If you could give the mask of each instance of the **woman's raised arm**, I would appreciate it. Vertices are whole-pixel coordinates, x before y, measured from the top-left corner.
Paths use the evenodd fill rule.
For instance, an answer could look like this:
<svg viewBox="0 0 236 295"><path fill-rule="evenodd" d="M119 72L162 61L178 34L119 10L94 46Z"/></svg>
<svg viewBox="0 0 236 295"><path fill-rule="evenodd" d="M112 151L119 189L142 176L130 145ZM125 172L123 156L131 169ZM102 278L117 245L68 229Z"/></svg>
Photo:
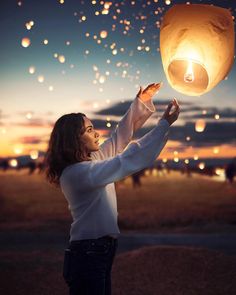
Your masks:
<svg viewBox="0 0 236 295"><path fill-rule="evenodd" d="M138 130L147 120L155 111L155 107L152 101L154 94L158 92L161 87L161 83L154 83L147 86L144 90L140 86L140 89L135 99L124 116L121 120L116 128L112 133L110 137L100 146L100 150L91 154L93 160L101 160L116 156L117 154L122 153L125 148L133 137L134 132Z"/></svg>

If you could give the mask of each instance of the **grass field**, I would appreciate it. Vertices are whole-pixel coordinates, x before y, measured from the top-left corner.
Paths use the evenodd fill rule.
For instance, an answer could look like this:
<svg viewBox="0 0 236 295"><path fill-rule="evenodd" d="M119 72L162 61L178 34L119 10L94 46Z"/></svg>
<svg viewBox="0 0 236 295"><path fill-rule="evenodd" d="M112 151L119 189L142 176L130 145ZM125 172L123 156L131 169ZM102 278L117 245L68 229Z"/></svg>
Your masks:
<svg viewBox="0 0 236 295"><path fill-rule="evenodd" d="M118 202L119 222L121 230L158 232L169 231L183 231L185 232L214 231L218 232L222 227L224 231L236 225L236 183L232 186L226 183L212 181L198 176L194 176L190 178L177 172L173 172L168 175L160 177L149 176L142 177L141 181L143 185L139 188L133 188L132 183L130 178L116 185ZM47 230L56 229L68 229L71 219L67 206L68 206L60 190L53 187L47 183L41 175L26 175L27 171L22 171L15 173L10 171L7 174L1 173L0 178L0 198L1 214L0 218L1 224L0 226L3 230L7 228L32 228L43 227Z"/></svg>
<svg viewBox="0 0 236 295"><path fill-rule="evenodd" d="M64 198L60 191L47 184L41 175L27 175L27 171L22 170L18 172L10 171L6 173L0 172L0 206L1 210L0 221L1 238L0 249L1 270L0 283L0 293L6 295L21 295L28 293L35 295L67 294L67 289L61 277L61 270L63 258L63 247L68 235L71 218ZM143 187L134 189L130 178L117 184L117 190L120 231L168 233L176 232L181 233L201 233L236 232L236 186L214 181L195 175L190 178L177 172L173 172L164 176L151 176L142 178ZM185 294L192 295L234 295L236 288L236 257L226 255L220 252L200 248L167 246L148 247L118 255L115 260L113 271L113 289L115 295L160 295L180 295Z"/></svg>

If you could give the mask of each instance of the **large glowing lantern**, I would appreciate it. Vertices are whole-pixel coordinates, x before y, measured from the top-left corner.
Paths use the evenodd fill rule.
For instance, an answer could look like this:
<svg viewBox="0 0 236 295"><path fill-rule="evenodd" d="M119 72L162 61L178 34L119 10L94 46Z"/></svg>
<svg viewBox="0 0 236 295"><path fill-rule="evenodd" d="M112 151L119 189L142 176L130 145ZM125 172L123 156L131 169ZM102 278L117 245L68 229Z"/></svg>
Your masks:
<svg viewBox="0 0 236 295"><path fill-rule="evenodd" d="M181 4L177 4L170 8L164 16L161 26L160 35L160 49L163 66L169 83L176 90L182 93L193 96L198 96L209 91L223 79L225 78L233 64L234 56L234 25L232 17L229 10L211 5L193 4L189 5Z"/></svg>

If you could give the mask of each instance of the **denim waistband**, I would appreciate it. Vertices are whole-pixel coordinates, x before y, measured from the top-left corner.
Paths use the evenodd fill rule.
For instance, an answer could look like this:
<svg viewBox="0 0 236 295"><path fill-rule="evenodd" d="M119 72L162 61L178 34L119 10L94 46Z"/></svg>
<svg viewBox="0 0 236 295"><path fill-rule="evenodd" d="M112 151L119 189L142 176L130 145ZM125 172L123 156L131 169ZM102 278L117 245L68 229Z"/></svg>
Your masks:
<svg viewBox="0 0 236 295"><path fill-rule="evenodd" d="M70 242L70 244L71 246L76 245L77 245L88 242L97 241L107 241L116 242L117 240L117 238L110 236L105 236L95 239L91 239L75 240Z"/></svg>

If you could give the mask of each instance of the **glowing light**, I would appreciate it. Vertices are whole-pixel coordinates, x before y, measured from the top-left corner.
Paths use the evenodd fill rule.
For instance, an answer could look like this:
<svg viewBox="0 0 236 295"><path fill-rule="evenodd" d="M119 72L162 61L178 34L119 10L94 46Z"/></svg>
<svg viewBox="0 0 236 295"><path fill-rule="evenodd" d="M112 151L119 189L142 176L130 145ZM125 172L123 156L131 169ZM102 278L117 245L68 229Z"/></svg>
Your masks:
<svg viewBox="0 0 236 295"><path fill-rule="evenodd" d="M31 25L28 23L25 24L27 30L31 30Z"/></svg>
<svg viewBox="0 0 236 295"><path fill-rule="evenodd" d="M188 135L186 138L186 141L190 141L191 139Z"/></svg>
<svg viewBox="0 0 236 295"><path fill-rule="evenodd" d="M21 42L21 45L26 48L30 46L31 42L29 38L23 38Z"/></svg>
<svg viewBox="0 0 236 295"><path fill-rule="evenodd" d="M194 157L194 160L198 160L199 158L199 156L198 155L194 155L193 159Z"/></svg>
<svg viewBox="0 0 236 295"><path fill-rule="evenodd" d="M117 53L117 49L113 49L112 52L113 55L116 55Z"/></svg>
<svg viewBox="0 0 236 295"><path fill-rule="evenodd" d="M54 53L54 58L58 58L58 54L56 53Z"/></svg>
<svg viewBox="0 0 236 295"><path fill-rule="evenodd" d="M205 120L201 119L200 119L196 121L195 126L195 131L198 132L203 132L205 129L206 125Z"/></svg>
<svg viewBox="0 0 236 295"><path fill-rule="evenodd" d="M18 165L18 161L15 159L11 159L9 162L10 167L17 167Z"/></svg>
<svg viewBox="0 0 236 295"><path fill-rule="evenodd" d="M17 145L19 146L14 147L14 153L18 155L21 154L22 154L23 150L23 147L21 145Z"/></svg>
<svg viewBox="0 0 236 295"><path fill-rule="evenodd" d="M217 120L219 120L220 119L220 115L219 114L215 114L214 118Z"/></svg>
<svg viewBox="0 0 236 295"><path fill-rule="evenodd" d="M111 127L111 123L109 122L108 121L106 125L109 129Z"/></svg>
<svg viewBox="0 0 236 295"><path fill-rule="evenodd" d="M163 163L167 163L168 159L167 161L167 158L163 158L162 161Z"/></svg>
<svg viewBox="0 0 236 295"><path fill-rule="evenodd" d="M103 84L105 82L106 78L105 76L100 76L99 79L99 83Z"/></svg>
<svg viewBox="0 0 236 295"><path fill-rule="evenodd" d="M98 108L99 104L97 103L93 103L93 108Z"/></svg>
<svg viewBox="0 0 236 295"><path fill-rule="evenodd" d="M185 164L189 164L189 159L186 159L184 160Z"/></svg>
<svg viewBox="0 0 236 295"><path fill-rule="evenodd" d="M82 18L82 21L86 21L87 17L86 19L86 16L82 16L81 20Z"/></svg>
<svg viewBox="0 0 236 295"><path fill-rule="evenodd" d="M194 80L194 75L192 65L192 61L190 61L189 60L187 69L184 75L184 81L187 83L192 83Z"/></svg>
<svg viewBox="0 0 236 295"><path fill-rule="evenodd" d="M184 4L174 5L164 14L160 28L160 48L163 67L168 81L175 90L190 96L199 96L210 91L221 81L226 77L232 67L234 61L233 57L234 53L234 35L235 35L231 12L227 9L211 5L195 4L188 5ZM216 29L221 27L224 22L224 30ZM192 40L192 36L195 36L194 43ZM165 3L170 3L166 0Z"/></svg>
<svg viewBox="0 0 236 295"><path fill-rule="evenodd" d="M58 57L58 61L61 63L65 63L65 57L63 55L59 55Z"/></svg>
<svg viewBox="0 0 236 295"><path fill-rule="evenodd" d="M38 159L39 154L38 151L31 151L30 154L30 158L34 160Z"/></svg>
<svg viewBox="0 0 236 295"><path fill-rule="evenodd" d="M112 4L111 2L105 2L104 7L104 9L109 9Z"/></svg>
<svg viewBox="0 0 236 295"><path fill-rule="evenodd" d="M70 41L66 41L66 45L69 46L71 44Z"/></svg>
<svg viewBox="0 0 236 295"><path fill-rule="evenodd" d="M144 174L145 176L149 176L150 174L150 170L148 169L146 170L145 170Z"/></svg>
<svg viewBox="0 0 236 295"><path fill-rule="evenodd" d="M205 164L206 163L202 162L201 163L200 162L198 166L200 170L203 170L205 168Z"/></svg>
<svg viewBox="0 0 236 295"><path fill-rule="evenodd" d="M28 112L26 115L26 118L30 120L32 117L32 113Z"/></svg>
<svg viewBox="0 0 236 295"><path fill-rule="evenodd" d="M30 74L34 74L36 69L34 68L36 67L33 66L29 67L29 72Z"/></svg>
<svg viewBox="0 0 236 295"><path fill-rule="evenodd" d="M7 132L5 128L1 128L1 132L2 134L6 134L6 132Z"/></svg>
<svg viewBox="0 0 236 295"><path fill-rule="evenodd" d="M61 4L64 4L64 0L59 0L60 5Z"/></svg>
<svg viewBox="0 0 236 295"><path fill-rule="evenodd" d="M179 162L179 158L178 157L174 157L174 162L178 163Z"/></svg>
<svg viewBox="0 0 236 295"><path fill-rule="evenodd" d="M34 25L34 21L31 20L29 23L31 27L32 26Z"/></svg>
<svg viewBox="0 0 236 295"><path fill-rule="evenodd" d="M54 87L53 86L49 86L49 91L53 91L54 89Z"/></svg>
<svg viewBox="0 0 236 295"><path fill-rule="evenodd" d="M225 172L224 173L224 169L220 168L215 168L215 174L219 176L224 176Z"/></svg>
<svg viewBox="0 0 236 295"><path fill-rule="evenodd" d="M104 39L106 38L108 34L107 31L104 30L100 32L100 37Z"/></svg>
<svg viewBox="0 0 236 295"><path fill-rule="evenodd" d="M39 75L41 76L37 76L39 77L37 78L39 83L43 83L44 81L44 76L43 75Z"/></svg>
<svg viewBox="0 0 236 295"><path fill-rule="evenodd" d="M219 152L219 148L218 147L214 147L213 149L213 153L216 154L220 153Z"/></svg>
<svg viewBox="0 0 236 295"><path fill-rule="evenodd" d="M48 44L48 40L46 39L45 38L43 42L46 46Z"/></svg>
<svg viewBox="0 0 236 295"><path fill-rule="evenodd" d="M152 168L152 176L156 177L157 175L158 177L158 169L154 168L153 170Z"/></svg>
<svg viewBox="0 0 236 295"><path fill-rule="evenodd" d="M165 4L168 5L172 4L171 3L171 1L169 0L165 0Z"/></svg>

